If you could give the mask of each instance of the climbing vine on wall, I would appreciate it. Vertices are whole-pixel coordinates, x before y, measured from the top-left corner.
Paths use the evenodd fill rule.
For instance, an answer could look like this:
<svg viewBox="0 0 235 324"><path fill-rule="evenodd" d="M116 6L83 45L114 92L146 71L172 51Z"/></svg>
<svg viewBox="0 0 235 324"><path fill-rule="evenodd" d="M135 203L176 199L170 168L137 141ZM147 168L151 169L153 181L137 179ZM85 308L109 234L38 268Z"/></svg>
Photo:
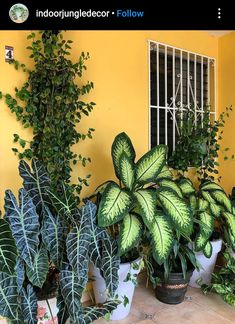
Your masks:
<svg viewBox="0 0 235 324"><path fill-rule="evenodd" d="M17 154L20 159L36 157L44 164L51 178L53 186L56 190L60 190L60 185L62 181L70 183L72 164L80 164L85 166L87 162L90 162L90 158L73 152L73 146L79 142L88 138L92 138L93 128L89 128L86 133L79 132L79 124L83 116L88 116L93 109L95 102L83 102L82 97L90 92L93 87L93 83L89 81L82 85L83 72L87 69L85 64L89 57L89 53L82 52L80 56L76 62L72 62L69 58L72 41L63 39L63 33L60 31L43 31L36 34L32 32L26 37L31 41L31 45L26 48L30 51L30 57L34 62L34 68L30 69L17 61L12 61L16 69L22 69L28 76L27 80L20 89L15 88L15 95L8 94L2 95L11 112L15 114L17 120L26 128L32 128L33 132L33 136L32 140L28 142L20 137L18 134L14 134L14 142L18 143L21 149L14 147L12 150ZM72 189L79 194L83 185L88 185L89 174L83 179L79 177L77 185L71 185Z"/></svg>

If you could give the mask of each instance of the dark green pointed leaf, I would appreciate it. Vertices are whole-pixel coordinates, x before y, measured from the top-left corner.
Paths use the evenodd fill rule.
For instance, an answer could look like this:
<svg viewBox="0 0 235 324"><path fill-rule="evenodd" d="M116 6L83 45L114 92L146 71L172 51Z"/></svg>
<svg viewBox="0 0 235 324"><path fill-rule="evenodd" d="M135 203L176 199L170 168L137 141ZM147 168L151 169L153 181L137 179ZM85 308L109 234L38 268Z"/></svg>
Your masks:
<svg viewBox="0 0 235 324"><path fill-rule="evenodd" d="M128 212L132 202L131 196L127 192L123 190L115 183L111 182L106 187L102 196L98 212L98 223L100 227L105 227L113 224L123 219L124 215Z"/></svg>
<svg viewBox="0 0 235 324"><path fill-rule="evenodd" d="M190 233L192 230L192 221L191 212L188 206L175 192L165 188L161 188L157 190L157 196L166 215L168 215L177 228L183 231L184 232Z"/></svg>
<svg viewBox="0 0 235 324"><path fill-rule="evenodd" d="M18 257L16 265L16 271L17 281L18 291L20 291L23 285L25 278L25 265L23 260L19 257Z"/></svg>
<svg viewBox="0 0 235 324"><path fill-rule="evenodd" d="M6 191L5 200L5 208L7 220L9 220L13 236L16 242L16 245L21 257L22 257L29 267L33 268L34 260L35 255L37 254L39 241L38 234L39 236L39 218L32 200L24 189L19 189L19 206L13 193L9 190Z"/></svg>
<svg viewBox="0 0 235 324"><path fill-rule="evenodd" d="M138 208L141 215L146 226L150 229L156 215L156 190L148 189L143 189L135 192L134 195L137 201Z"/></svg>
<svg viewBox="0 0 235 324"><path fill-rule="evenodd" d="M58 314L57 312L58 323L62 324L66 324L67 319L68 321L69 315L66 305L62 296L61 293L60 289L59 288L57 295L57 302Z"/></svg>
<svg viewBox="0 0 235 324"><path fill-rule="evenodd" d="M36 293L34 291L32 285L28 284L27 286L27 290L26 290L23 288L22 287L21 294L21 299L22 299L21 303L21 307L24 319L29 324L36 324L38 323L37 314L37 309L38 309Z"/></svg>
<svg viewBox="0 0 235 324"><path fill-rule="evenodd" d="M120 159L122 154L125 153L129 159L133 162L134 162L135 158L135 151L133 147L132 143L130 139L127 135L126 133L122 132L116 136L114 142L113 142L111 151L113 162L115 173L118 179L119 177L120 179Z"/></svg>
<svg viewBox="0 0 235 324"><path fill-rule="evenodd" d="M102 244L102 258L101 267L104 279L106 284L106 288L109 293L110 298L114 298L116 290L117 290L119 282L119 278L118 273L120 263L120 259L117 254L118 250L117 246L117 242L109 237L107 237L103 239Z"/></svg>
<svg viewBox="0 0 235 324"><path fill-rule="evenodd" d="M30 282L35 286L42 288L47 276L49 268L49 264L48 255L47 249L43 246L42 245L40 249L38 252L35 256L34 261L34 266L35 267L31 268L26 265L26 270L27 276Z"/></svg>
<svg viewBox="0 0 235 324"><path fill-rule="evenodd" d="M169 224L166 217L162 215L157 215L151 227L150 232L152 240L153 255L157 263L161 265L167 258L172 248L173 244L173 233Z"/></svg>
<svg viewBox="0 0 235 324"><path fill-rule="evenodd" d="M49 252L50 258L59 270L61 266L61 256L63 255L64 247L65 234L64 233L66 230L66 226L63 222L60 215L53 216L48 207L44 207L44 220L41 232L42 238L43 241L46 247Z"/></svg>
<svg viewBox="0 0 235 324"><path fill-rule="evenodd" d="M142 233L143 227L140 221L136 215L132 214L126 214L123 220L122 226L119 234L118 249L118 253L120 256L131 250L139 241Z"/></svg>
<svg viewBox="0 0 235 324"><path fill-rule="evenodd" d="M82 311L83 312L80 312L71 324L89 324L94 322L94 321L99 319L105 317L106 314L110 313L114 310L116 309L119 304L120 303L116 300L111 300L113 301L108 301L105 303L101 305L94 306L88 307L84 307Z"/></svg>
<svg viewBox="0 0 235 324"><path fill-rule="evenodd" d="M0 272L4 272L10 275L11 275L15 272L15 268L17 256L17 250L14 238L13 238L9 225L4 219L0 219Z"/></svg>
<svg viewBox="0 0 235 324"><path fill-rule="evenodd" d="M130 190L132 190L135 182L135 173L134 164L132 160L128 157L126 153L122 153L120 157L120 168L119 166L120 179L124 186Z"/></svg>
<svg viewBox="0 0 235 324"><path fill-rule="evenodd" d="M158 145L152 149L140 158L136 164L136 183L141 184L145 184L152 181L156 181L155 180L165 164L166 164L167 146L163 145Z"/></svg>
<svg viewBox="0 0 235 324"><path fill-rule="evenodd" d="M63 216L66 221L67 217L70 221L75 222L77 213L77 204L73 193L71 189L72 188L65 184L61 184L61 190L60 195L49 190L48 193L50 194L50 198L53 205L57 211L57 213Z"/></svg>
<svg viewBox="0 0 235 324"><path fill-rule="evenodd" d="M20 161L19 166L19 171L20 175L23 179L23 185L25 189L32 199L34 204L35 205L38 212L41 213L41 212L45 205L45 203L48 203L49 201L48 191L50 187L50 180L48 175L43 165L36 159L32 159L32 172L29 165L23 160Z"/></svg>
<svg viewBox="0 0 235 324"><path fill-rule="evenodd" d="M78 276L72 269L70 265L66 263L63 263L63 265L62 269L60 273L60 282L61 294L65 303L70 316L73 317L73 315L80 311L81 307L81 301L82 293L87 284L87 280L86 276L83 275L83 271L79 274L79 278ZM86 273L86 268L85 271Z"/></svg>
<svg viewBox="0 0 235 324"><path fill-rule="evenodd" d="M17 319L18 305L18 297L17 284L17 280L16 276L9 276L8 274L2 273L0 271L0 315L9 319Z"/></svg>

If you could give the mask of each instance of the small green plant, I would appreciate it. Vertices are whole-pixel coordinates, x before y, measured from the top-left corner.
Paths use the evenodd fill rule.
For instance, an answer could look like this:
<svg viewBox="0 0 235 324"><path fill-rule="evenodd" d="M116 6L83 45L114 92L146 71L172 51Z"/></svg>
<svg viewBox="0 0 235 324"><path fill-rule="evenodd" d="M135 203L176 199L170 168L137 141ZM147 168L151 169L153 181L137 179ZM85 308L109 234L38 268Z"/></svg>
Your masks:
<svg viewBox="0 0 235 324"><path fill-rule="evenodd" d="M214 292L218 294L222 297L225 302L233 306L235 306L235 259L228 253L224 253L224 256L226 261L226 265L221 267L219 271L215 273L212 274L212 280L210 285L203 284L202 282L198 282L201 284L202 291L206 294L210 294L208 293Z"/></svg>
<svg viewBox="0 0 235 324"><path fill-rule="evenodd" d="M20 152L15 146L12 150L21 159L25 158L30 159L34 157L41 161L49 174L51 179L53 188L57 191L61 189L61 182L69 183L72 169L70 165L79 163L83 166L90 162L90 158L73 152L73 148L75 144L88 138L92 138L93 128L89 128L86 133L80 132L78 126L81 121L83 116L88 116L96 103L92 102L85 103L82 99L83 96L89 94L93 87L93 82L87 82L86 84L80 85L83 73L86 69L85 63L89 58L89 53L85 54L83 51L75 63L69 59L72 41L63 39L62 32L49 30L37 33L30 33L27 39L32 40L32 44L26 48L31 52L30 57L34 62L34 67L31 71L23 64L16 61L11 61L17 70L21 68L28 76L27 80L20 89L15 88L15 95L7 94L1 95L5 100L6 104L15 115L17 120L22 124L24 128L31 128L33 132L33 138L29 141L22 139L18 134L14 134L14 141L20 145L22 149ZM72 189L79 194L83 185L88 185L89 174L83 179L79 177L79 183L72 185Z"/></svg>
<svg viewBox="0 0 235 324"><path fill-rule="evenodd" d="M175 150L169 160L169 166L175 169L183 172L188 171L188 167L194 167L198 169L198 177L200 181L213 180L218 176L218 155L220 150L224 155L224 160L229 159L228 155L229 147L222 150L220 142L221 142L223 135L223 130L226 120L233 109L230 107L225 109L225 111L220 114L217 120L213 121L208 107L206 108L201 119L201 115L195 117L195 112L191 109L186 109L183 114L177 114L176 121L178 133ZM234 159L234 155L231 155L231 159Z"/></svg>

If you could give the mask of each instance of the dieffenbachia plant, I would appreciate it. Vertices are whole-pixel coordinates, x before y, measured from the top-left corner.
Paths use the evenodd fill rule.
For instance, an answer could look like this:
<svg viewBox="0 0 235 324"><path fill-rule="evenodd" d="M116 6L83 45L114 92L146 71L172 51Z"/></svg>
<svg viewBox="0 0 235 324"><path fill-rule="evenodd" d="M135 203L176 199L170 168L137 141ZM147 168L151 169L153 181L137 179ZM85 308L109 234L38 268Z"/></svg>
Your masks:
<svg viewBox="0 0 235 324"><path fill-rule="evenodd" d="M199 227L196 228L195 243L194 245L195 251L202 251L206 257L210 258L212 253L212 247L211 242L212 236L216 228L221 232L221 235L226 244L232 248L235 252L235 210L229 198L226 194L221 186L214 182L209 181L201 184L198 191L193 190L193 186L189 179L183 178L179 180L179 186L181 187L180 183L191 183L192 190L187 192L182 191L183 197L189 201L193 215Z"/></svg>
<svg viewBox="0 0 235 324"><path fill-rule="evenodd" d="M38 160L32 160L32 169L26 162L21 161L19 166L20 174L23 178L24 188L20 189L18 201L10 189L6 191L5 200L5 218L0 220L0 315L5 317L12 323L21 323L37 324L37 297L35 287L42 288L47 277L49 262L53 262L60 273L58 298L57 302L59 310L58 316L60 324L64 324L69 317L71 323L82 323L86 324L112 311L118 304L114 297L118 282L119 257L117 255L114 242L108 235L104 229L98 227L96 223L96 206L88 200L85 205L78 209L75 204L68 187L64 186L62 193L58 196L50 191L50 180ZM86 308L82 308L81 297L88 280L88 265L90 260L102 271L111 300L102 305Z"/></svg>
<svg viewBox="0 0 235 324"><path fill-rule="evenodd" d="M119 224L120 228L118 246L118 252L120 256L124 255L135 247L140 243L142 237L142 233L147 231L150 235L154 257L160 265L164 262L172 249L175 235L182 235L188 237L191 233L193 223L189 207L180 194L180 189L176 183L172 180L172 176L166 164L167 147L164 145L159 145L152 149L141 157L137 162L135 160L136 156L134 148L130 139L125 133L121 133L115 137L112 147L112 156L115 173L119 180L119 184L113 181L109 181L101 191L101 199L99 203L98 216L98 223L100 227L108 227L114 224Z"/></svg>

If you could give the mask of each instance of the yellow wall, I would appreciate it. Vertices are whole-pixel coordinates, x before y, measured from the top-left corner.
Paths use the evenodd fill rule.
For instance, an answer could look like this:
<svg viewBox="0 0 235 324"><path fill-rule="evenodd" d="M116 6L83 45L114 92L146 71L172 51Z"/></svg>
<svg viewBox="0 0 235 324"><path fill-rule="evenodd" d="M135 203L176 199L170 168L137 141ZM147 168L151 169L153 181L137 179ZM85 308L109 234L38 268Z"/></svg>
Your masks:
<svg viewBox="0 0 235 324"><path fill-rule="evenodd" d="M219 72L218 76L219 80L219 112L223 111L227 107L233 105L234 110L231 114L225 125L223 139L221 143L221 148L230 147L230 155L235 153L235 31L229 34L224 36L219 39ZM224 155L221 154L219 162L220 162L220 166L219 170L222 177L222 185L229 194L233 186L235 186L235 161L228 160L226 161L223 160Z"/></svg>
<svg viewBox="0 0 235 324"><path fill-rule="evenodd" d="M95 101L97 105L92 115L88 118L84 117L81 127L85 129L93 126L96 130L93 141L88 140L80 145L85 153L92 158L92 163L86 170L92 174L91 185L87 192L92 192L97 185L113 176L112 162L110 156L110 150L113 139L118 132L126 131L132 139L138 155L143 154L148 148L148 56L147 43L148 39L154 40L202 54L218 58L218 39L200 31L71 31L66 33L66 37L74 40L72 57L76 58L81 50L90 52L91 58L87 65L88 69L86 73L87 79L94 81L95 89L89 96L89 100ZM15 119L3 102L0 103L0 206L3 200L4 189L10 188L15 191L21 184L18 174L17 165L17 159L11 150L13 133L18 133L23 137L30 137L30 132L22 129L19 123ZM21 61L28 62L26 48L29 42L25 40L28 32L0 31L0 44L1 48L0 63L0 90L12 93L14 86L20 86L24 79L23 73L15 71L13 67L4 62L4 45L10 45L15 47L15 57ZM81 173L77 166L74 171L74 180Z"/></svg>

